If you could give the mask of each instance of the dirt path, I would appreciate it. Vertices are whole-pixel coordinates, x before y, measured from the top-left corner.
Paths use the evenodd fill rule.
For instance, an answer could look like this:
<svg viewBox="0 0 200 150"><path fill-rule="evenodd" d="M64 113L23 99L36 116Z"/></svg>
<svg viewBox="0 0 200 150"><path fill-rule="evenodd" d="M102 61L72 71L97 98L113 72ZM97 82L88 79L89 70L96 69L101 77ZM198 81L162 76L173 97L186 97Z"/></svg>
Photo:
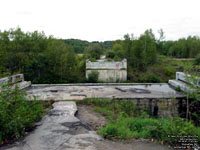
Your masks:
<svg viewBox="0 0 200 150"><path fill-rule="evenodd" d="M93 140L94 145L97 150L171 150L172 148L167 147L169 146L159 144L157 143L151 142L147 140L139 140L123 141L119 141L101 140L102 141ZM93 111L93 109L89 106L83 105L79 105L78 108L78 112L76 117L82 122L85 124L86 124L92 129L96 131L100 126L104 126L107 122L107 121L103 116L98 113Z"/></svg>

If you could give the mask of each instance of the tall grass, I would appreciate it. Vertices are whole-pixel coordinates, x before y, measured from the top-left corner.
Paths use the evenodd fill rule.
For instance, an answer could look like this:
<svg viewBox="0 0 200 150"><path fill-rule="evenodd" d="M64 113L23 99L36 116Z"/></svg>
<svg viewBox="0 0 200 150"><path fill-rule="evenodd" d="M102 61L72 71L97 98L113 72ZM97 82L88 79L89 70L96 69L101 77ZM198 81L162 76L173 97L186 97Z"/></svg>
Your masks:
<svg viewBox="0 0 200 150"><path fill-rule="evenodd" d="M200 129L199 127L195 127L191 122L187 122L180 118L172 119L165 119L145 118L139 117L133 118L121 116L116 120L112 122L111 122L105 127L100 128L98 132L103 136L107 138L127 139L138 138L154 138L160 141L172 143L176 143L179 139L175 138L171 138L168 136L175 135L196 135L199 137L198 139L200 142Z"/></svg>
<svg viewBox="0 0 200 150"><path fill-rule="evenodd" d="M25 134L26 131L31 129L34 125L34 122L37 121L43 116L44 112L43 106L41 102L35 101L28 101L25 97L25 93L22 91L18 90L18 88L12 89L9 88L9 86L3 86L0 92L0 145L8 142L17 139Z"/></svg>
<svg viewBox="0 0 200 150"><path fill-rule="evenodd" d="M170 138L171 135L198 135L198 141L200 141L200 127L195 127L192 122L187 122L183 119L178 117L176 118L158 118L160 119L150 117L144 110L139 111L135 105L132 101L123 100L119 101L106 99L98 99L92 98L90 99L86 99L82 101L78 102L79 103L88 105L93 106L94 110L106 116L110 121L105 127L101 127L97 132L104 137L110 139L122 139L145 138L154 138L160 141L165 142L174 143L178 142L179 138Z"/></svg>

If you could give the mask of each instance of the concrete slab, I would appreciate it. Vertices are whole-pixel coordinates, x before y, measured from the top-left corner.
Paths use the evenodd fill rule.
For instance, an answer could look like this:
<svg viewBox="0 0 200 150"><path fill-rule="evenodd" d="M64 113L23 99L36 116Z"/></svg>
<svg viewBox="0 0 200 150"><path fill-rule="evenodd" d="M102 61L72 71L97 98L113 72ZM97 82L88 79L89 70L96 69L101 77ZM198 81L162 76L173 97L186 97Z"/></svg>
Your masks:
<svg viewBox="0 0 200 150"><path fill-rule="evenodd" d="M95 148L91 140L97 141L103 139L93 131L91 131L87 125L83 124L79 119L74 116L77 110L76 104L73 102L57 102L53 104L53 109L37 124L40 124L34 131L27 136L24 140L14 144L8 147L2 148L5 150L67 150L65 149L72 150L88 150L90 149L95 150Z"/></svg>
<svg viewBox="0 0 200 150"><path fill-rule="evenodd" d="M32 87L27 90L28 98L33 100L35 96L39 100L76 100L76 99L80 100L86 98L84 97L92 98L90 97L103 98L111 98L114 96L115 98L124 99L160 99L179 98L184 97L184 93L179 93L177 92L167 84L166 83L163 83L159 84L142 84L128 85L114 84L107 86L109 85L98 85L97 83L97 86L93 85L93 86L88 85L82 86L84 85L72 85L33 85Z"/></svg>

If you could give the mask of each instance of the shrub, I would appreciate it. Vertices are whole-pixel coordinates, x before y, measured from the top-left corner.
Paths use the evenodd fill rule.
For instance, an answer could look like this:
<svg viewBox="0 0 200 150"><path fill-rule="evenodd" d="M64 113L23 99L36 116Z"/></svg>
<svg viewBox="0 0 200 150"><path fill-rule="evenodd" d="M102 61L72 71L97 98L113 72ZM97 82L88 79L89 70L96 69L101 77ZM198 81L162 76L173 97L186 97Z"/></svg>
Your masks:
<svg viewBox="0 0 200 150"><path fill-rule="evenodd" d="M138 83L161 83L162 81L162 79L158 76L152 73L147 73L143 76L140 76L137 80Z"/></svg>
<svg viewBox="0 0 200 150"><path fill-rule="evenodd" d="M175 70L172 68L166 67L165 70L165 75L170 77L174 75L175 74Z"/></svg>
<svg viewBox="0 0 200 150"><path fill-rule="evenodd" d="M96 71L92 71L88 76L88 82L91 83L97 83L98 81L99 73Z"/></svg>
<svg viewBox="0 0 200 150"><path fill-rule="evenodd" d="M39 120L43 115L43 108L42 104L37 101L28 101L25 97L25 93L22 91L18 90L18 88L13 89L9 89L8 85L1 88L0 97L0 144L1 144L5 141L13 140L19 138L19 137L24 135L26 130L33 128L34 122Z"/></svg>
<svg viewBox="0 0 200 150"><path fill-rule="evenodd" d="M196 65L200 65L200 54L199 54L195 57L194 64Z"/></svg>
<svg viewBox="0 0 200 150"><path fill-rule="evenodd" d="M178 118L174 119L165 119L145 118L138 117L134 118L130 118L121 116L116 120L111 122L104 127L100 128L98 132L105 137L108 138L128 139L135 138L154 138L158 140L159 141L174 143L178 142L176 138L169 138L168 135L197 135L199 139L198 139L200 142L200 129L199 127L195 127L191 122L187 122L182 119Z"/></svg>
<svg viewBox="0 0 200 150"><path fill-rule="evenodd" d="M115 118L112 116L121 115L119 114L124 114L124 116L136 117L142 114L143 113L144 115L144 113L141 108L141 112L140 110L139 112L135 105L132 101L122 100L118 101L114 99L115 100L107 99L89 98L85 98L84 100L80 101L79 101L76 103L89 105L94 107L95 111L97 111L102 114L106 116L110 116L111 119Z"/></svg>
<svg viewBox="0 0 200 150"><path fill-rule="evenodd" d="M114 61L121 61L121 58L119 56L115 56L114 59Z"/></svg>
<svg viewBox="0 0 200 150"><path fill-rule="evenodd" d="M115 52L110 50L110 51L107 52L106 57L107 58L111 58L112 60L115 56Z"/></svg>
<svg viewBox="0 0 200 150"><path fill-rule="evenodd" d="M98 133L107 138L112 139L112 138L119 139L145 138L154 138L160 141L173 143L177 143L178 139L174 138L169 138L168 135L197 135L200 142L200 127L196 127L190 122L186 122L182 118L166 119L161 119L151 118L143 111L138 111L135 105L132 101L122 100L118 101L114 99L112 100L106 99L102 99L88 98L79 102L79 103L93 106L95 111L99 112L107 117L110 121L105 127L101 127L98 131Z"/></svg>

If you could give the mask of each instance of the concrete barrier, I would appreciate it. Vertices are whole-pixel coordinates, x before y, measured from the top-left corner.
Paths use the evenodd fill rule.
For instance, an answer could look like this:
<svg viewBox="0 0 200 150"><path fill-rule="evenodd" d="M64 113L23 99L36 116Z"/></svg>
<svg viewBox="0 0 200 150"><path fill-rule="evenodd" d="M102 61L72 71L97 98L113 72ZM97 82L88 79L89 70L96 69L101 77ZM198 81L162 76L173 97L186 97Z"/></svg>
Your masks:
<svg viewBox="0 0 200 150"><path fill-rule="evenodd" d="M13 83L22 82L24 81L24 75L22 74L15 74L17 75L8 76L10 77L5 77L0 79L0 84L4 84L4 85L9 83L9 82Z"/></svg>
<svg viewBox="0 0 200 150"><path fill-rule="evenodd" d="M127 79L127 60L125 59L120 62L109 62L105 61L101 62L91 62L90 60L86 60L86 78L88 79L89 74L91 74L93 72L97 72L99 73L98 80L100 81L109 82L126 81Z"/></svg>
<svg viewBox="0 0 200 150"><path fill-rule="evenodd" d="M176 80L182 81L186 83L192 84L196 86L200 86L200 78L196 77L192 78L191 75L183 73L184 72L176 72Z"/></svg>
<svg viewBox="0 0 200 150"><path fill-rule="evenodd" d="M31 81L24 81L24 75L22 74L15 74L17 75L8 76L10 77L5 77L0 79L0 88L1 90L1 86L4 85L9 84L7 83L11 83L14 84L9 87L14 88L17 86L20 88L18 89L24 89L30 86L31 85Z"/></svg>
<svg viewBox="0 0 200 150"><path fill-rule="evenodd" d="M196 77L192 78L191 75L183 73L184 72L176 72L176 80L170 80L168 81L169 85L170 85L176 88L180 88L180 90L187 92L191 92L195 91L195 87L200 86L200 78L198 77ZM191 85L193 85L193 88L191 88Z"/></svg>

